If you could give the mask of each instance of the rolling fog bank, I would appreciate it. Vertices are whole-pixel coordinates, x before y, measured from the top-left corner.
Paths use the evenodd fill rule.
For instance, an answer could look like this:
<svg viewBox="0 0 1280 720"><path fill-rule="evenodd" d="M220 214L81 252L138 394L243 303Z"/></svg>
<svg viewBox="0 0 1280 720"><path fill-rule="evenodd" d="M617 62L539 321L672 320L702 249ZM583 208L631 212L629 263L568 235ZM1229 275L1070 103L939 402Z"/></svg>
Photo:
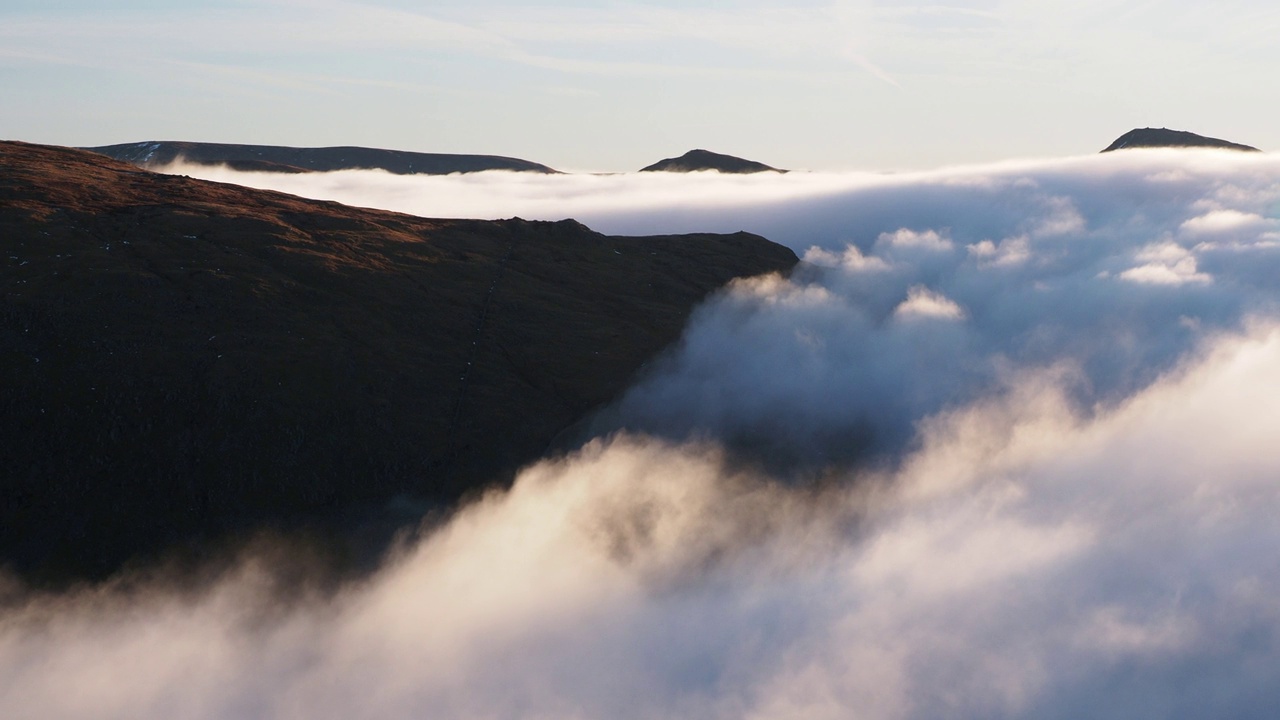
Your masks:
<svg viewBox="0 0 1280 720"><path fill-rule="evenodd" d="M607 176L393 178L363 171L269 178L275 189L408 212L577 220L613 233L750 230L793 247L807 262L791 275L740 280L697 310L680 343L595 424L595 438L575 452L527 467L510 491L486 494L402 547L370 578L333 592L279 594L270 561L248 556L196 591L175 591L162 580L120 581L57 596L14 596L0 618L0 713L6 717L391 718L417 714L440 718L1114 718L1269 717L1280 698L1280 532L1274 520L1280 507L1280 290L1280 160L1214 152L1136 151L1098 157L1029 161L897 175ZM267 183L262 177L209 172L211 179Z"/></svg>

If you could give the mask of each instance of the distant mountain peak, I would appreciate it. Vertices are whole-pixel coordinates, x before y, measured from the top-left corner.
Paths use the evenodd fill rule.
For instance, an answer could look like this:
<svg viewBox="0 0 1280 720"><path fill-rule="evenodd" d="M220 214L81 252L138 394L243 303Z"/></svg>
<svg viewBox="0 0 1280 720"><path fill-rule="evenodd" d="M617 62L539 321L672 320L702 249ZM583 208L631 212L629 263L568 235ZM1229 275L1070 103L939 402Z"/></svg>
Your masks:
<svg viewBox="0 0 1280 720"><path fill-rule="evenodd" d="M706 170L715 170L719 172L740 174L764 172L787 172L758 162L732 156L713 152L703 149L694 149L677 158L668 158L643 168L640 172L692 172Z"/></svg>
<svg viewBox="0 0 1280 720"><path fill-rule="evenodd" d="M1142 128L1131 130L1118 138L1101 152L1109 152L1122 149L1161 147L1201 147L1220 148L1251 152L1260 152L1257 148L1224 140L1199 135L1194 133L1164 128Z"/></svg>

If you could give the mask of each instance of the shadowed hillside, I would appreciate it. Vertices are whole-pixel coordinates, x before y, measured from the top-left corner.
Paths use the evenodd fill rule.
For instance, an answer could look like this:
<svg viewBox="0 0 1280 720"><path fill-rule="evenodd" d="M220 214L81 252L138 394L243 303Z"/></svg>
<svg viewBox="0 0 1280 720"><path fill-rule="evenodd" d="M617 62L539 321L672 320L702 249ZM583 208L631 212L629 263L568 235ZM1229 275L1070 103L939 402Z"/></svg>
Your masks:
<svg viewBox="0 0 1280 720"><path fill-rule="evenodd" d="M620 392L643 364L675 339L694 304L733 277L790 269L797 261L792 251L747 233L630 238L602 236L575 222L430 220L144 171L85 151L5 142L0 147L0 373L5 388L0 397L0 556L29 574L106 573L127 558L172 543L268 524L301 522L318 517L341 523L364 511L448 503L489 484L505 482L519 465L536 458L556 434Z"/></svg>
<svg viewBox="0 0 1280 720"><path fill-rule="evenodd" d="M381 169L396 174L443 174L503 170L542 173L557 173L552 168L525 160L500 156L423 153L356 147L301 148L275 146L164 141L134 143L85 148L141 167L161 167L179 160L205 165L225 165L240 171L280 172L291 173L353 169Z"/></svg>

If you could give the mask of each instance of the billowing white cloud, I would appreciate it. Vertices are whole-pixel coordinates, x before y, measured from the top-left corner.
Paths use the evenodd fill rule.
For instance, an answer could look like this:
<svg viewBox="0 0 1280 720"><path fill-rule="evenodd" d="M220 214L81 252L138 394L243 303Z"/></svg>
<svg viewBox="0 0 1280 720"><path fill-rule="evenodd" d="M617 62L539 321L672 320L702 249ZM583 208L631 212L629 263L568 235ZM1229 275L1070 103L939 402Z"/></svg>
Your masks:
<svg viewBox="0 0 1280 720"><path fill-rule="evenodd" d="M959 320L964 318L965 314L962 308L952 300L921 285L916 285L908 289L907 298L894 309L894 316L903 320L922 319L930 319Z"/></svg>
<svg viewBox="0 0 1280 720"><path fill-rule="evenodd" d="M1122 279L1137 283L1161 285L1180 285L1186 283L1211 283L1213 277L1198 271L1197 260L1191 252L1175 243L1166 241L1145 246L1136 253L1136 259L1144 264L1125 270L1118 276Z"/></svg>
<svg viewBox="0 0 1280 720"><path fill-rule="evenodd" d="M1070 197L1063 197L1047 196L1041 200L1044 208L1043 214L1035 224L1031 234L1040 237L1057 236L1083 232L1086 228L1086 220L1080 213Z"/></svg>
<svg viewBox="0 0 1280 720"><path fill-rule="evenodd" d="M686 174L660 173L540 175L498 172L448 176L398 176L371 170L301 175L246 173L205 166L177 165L168 171L351 204L435 217L558 219L573 217L602 232L630 234L750 230L802 251L814 245L840 251L851 242L868 252L883 233L890 245L904 229L903 238L941 250L1025 235L1033 242L1053 243L1117 232L1154 238L1179 231L1183 223L1219 210L1270 218L1280 206L1280 186L1273 180L1280 160L1264 154L1132 151L1057 160L1032 160L891 174L863 172L727 175L711 172ZM1187 208L1203 202L1203 209L1189 218Z"/></svg>
<svg viewBox="0 0 1280 720"><path fill-rule="evenodd" d="M970 254L978 259L985 266L1004 267L1013 266L1023 263L1031 257L1029 244L1030 240L1028 236L1025 234L1003 239L998 245L988 238L977 243L968 245L967 249Z"/></svg>
<svg viewBox="0 0 1280 720"><path fill-rule="evenodd" d="M1187 220L1180 225L1181 229L1192 234L1211 234L1251 227L1262 226L1274 226L1274 222L1268 222L1267 219L1258 214L1229 209L1223 210L1214 210Z"/></svg>
<svg viewBox="0 0 1280 720"><path fill-rule="evenodd" d="M838 253L816 246L810 247L801 258L806 262L817 265L841 267L850 272L879 272L889 270L891 265L881 257L863 255L862 251L855 245L849 244L843 251Z"/></svg>
<svg viewBox="0 0 1280 720"><path fill-rule="evenodd" d="M916 231L906 228L901 228L891 233L880 233L876 243L890 248L907 249L919 249L938 252L950 251L953 247L953 243L934 230Z"/></svg>
<svg viewBox="0 0 1280 720"><path fill-rule="evenodd" d="M728 467L717 450L621 437L525 472L510 493L486 496L398 557L376 576L337 595L278 604L263 569L249 562L198 594L109 587L8 609L0 629L0 708L7 717L404 717L681 717L868 718L1113 716L1168 717L1185 704L1234 717L1264 717L1274 706L1280 651L1268 638L1280 626L1274 514L1280 507L1274 435L1280 431L1280 404L1258 400L1280 387L1280 329L1262 325L1202 344L1192 360L1113 408L1086 418L1066 400L1057 373L1024 375L985 400L932 416L921 426L920 443L896 471L866 471L827 491L792 489Z"/></svg>
<svg viewBox="0 0 1280 720"><path fill-rule="evenodd" d="M792 275L739 280L696 311L681 342L595 424L599 435L577 452L527 468L509 492L491 492L400 549L373 576L334 592L279 596L268 560L248 558L199 590L140 580L11 602L0 612L0 716L7 718L188 717L687 718L1266 718L1280 702L1280 483L1280 289L1280 248L1257 243L1248 253L1204 246L1183 227L1189 216L1227 210L1267 217L1279 199L1280 160L1199 154L1137 154L892 176L395 178L365 173L287 180L403 208L456 200L479 216L577 217L610 231L754 230L807 252ZM897 246L902 229L952 244L950 248ZM1135 271L1177 276L1178 282L1142 282Z"/></svg>

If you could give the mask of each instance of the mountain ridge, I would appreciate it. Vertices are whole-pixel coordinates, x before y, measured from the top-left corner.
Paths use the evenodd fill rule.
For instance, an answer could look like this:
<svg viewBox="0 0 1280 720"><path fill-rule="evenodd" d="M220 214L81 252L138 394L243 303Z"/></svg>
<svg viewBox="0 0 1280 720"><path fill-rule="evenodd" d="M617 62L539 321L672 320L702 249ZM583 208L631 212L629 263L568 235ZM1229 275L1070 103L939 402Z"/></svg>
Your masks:
<svg viewBox="0 0 1280 720"><path fill-rule="evenodd" d="M105 156L67 148L0 142L0 379L0 493L0 561L31 577L102 577L133 557L266 527L319 524L350 529L361 517L416 523L424 507L444 507L510 479L517 467L538 458L556 435L624 390L641 367L677 339L694 304L735 277L790 270L798 261L793 251L751 234L618 237L599 234L576 222L435 220L146 171ZM392 512L393 507L418 507L418 515Z"/></svg>
<svg viewBox="0 0 1280 720"><path fill-rule="evenodd" d="M413 152L356 146L306 147L213 143L182 141L147 141L143 142L80 148L146 168L158 168L180 161L206 165L226 165L237 170L267 172L326 172L351 169L379 169L396 174L424 174L433 175L501 170L557 175L556 170L544 165L521 159L502 156Z"/></svg>

